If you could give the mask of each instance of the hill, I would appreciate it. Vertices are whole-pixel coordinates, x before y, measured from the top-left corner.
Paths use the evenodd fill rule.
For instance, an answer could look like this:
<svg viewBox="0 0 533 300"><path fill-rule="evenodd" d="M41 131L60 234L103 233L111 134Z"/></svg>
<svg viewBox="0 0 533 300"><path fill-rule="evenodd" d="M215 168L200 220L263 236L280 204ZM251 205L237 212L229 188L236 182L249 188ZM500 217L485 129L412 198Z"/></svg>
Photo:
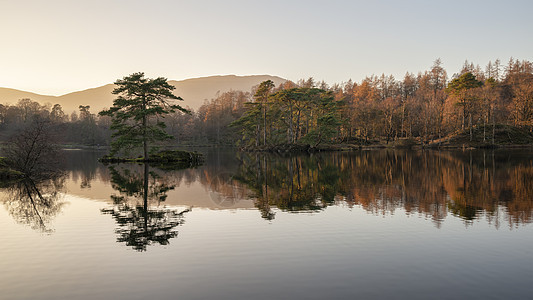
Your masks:
<svg viewBox="0 0 533 300"><path fill-rule="evenodd" d="M14 89L6 88L0 88L0 103L4 104L7 103L12 104L16 103L19 99L28 98L41 103L52 102L57 98L56 96L42 95L30 92L22 91Z"/></svg>
<svg viewBox="0 0 533 300"><path fill-rule="evenodd" d="M197 110L205 101L214 98L219 91L220 93L232 90L251 91L252 87L266 80L272 80L277 86L287 80L276 76L264 75L238 76L234 75L227 75L223 76L213 76L189 79L179 81L169 80L169 83L176 87L175 94L185 99L180 105ZM103 86L75 92L59 96L53 96L43 95L7 88L0 88L0 103L5 103L14 104L20 99L25 98L29 98L42 104L48 103L53 104L60 104L68 115L73 111L78 111L78 105L90 105L93 114L103 109L111 106L115 95L110 93L114 88L114 84L108 84Z"/></svg>

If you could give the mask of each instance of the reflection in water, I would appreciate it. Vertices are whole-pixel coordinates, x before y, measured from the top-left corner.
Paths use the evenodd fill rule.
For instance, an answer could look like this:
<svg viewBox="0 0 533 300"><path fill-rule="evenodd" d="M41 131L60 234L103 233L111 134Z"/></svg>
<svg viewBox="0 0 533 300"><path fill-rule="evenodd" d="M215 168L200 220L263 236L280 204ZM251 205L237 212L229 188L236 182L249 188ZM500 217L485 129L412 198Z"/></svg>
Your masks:
<svg viewBox="0 0 533 300"><path fill-rule="evenodd" d="M108 182L110 181L109 173L106 166L98 162L98 159L108 153L104 151L94 151L72 150L66 150L64 155L70 158L66 160L66 167L69 171L71 178L73 182L79 183L80 188L85 189L90 189L93 181L98 180Z"/></svg>
<svg viewBox="0 0 533 300"><path fill-rule="evenodd" d="M408 213L420 213L432 219L438 227L449 213L464 219L467 224L483 216L498 227L503 217L511 225L531 222L533 213L533 164L531 158L484 151L476 152L388 151L372 151L374 152L330 153L308 156L295 156L283 157L268 154L242 155L240 167L231 184L243 186L249 190L264 218L274 219L273 207L289 212L322 210L328 206L339 203L345 203L350 206L357 205L376 214L385 214L392 213L399 208L405 209Z"/></svg>
<svg viewBox="0 0 533 300"><path fill-rule="evenodd" d="M164 183L170 187L187 186L194 182L200 182L208 191L215 208L233 207L243 200L252 199L264 219L273 220L278 210L290 212L318 212L332 205L358 206L376 215L391 215L399 208L410 214L420 214L432 220L438 228L449 215L461 218L467 225L480 218L485 218L496 227L506 223L512 226L531 222L533 218L533 156L531 150L424 151L376 150L372 151L342 152L295 156L285 156L270 154L253 154L217 151L207 152L205 164L199 168L174 171L157 171L158 179L152 178L151 183ZM90 168L90 172L71 167L72 176L80 179L85 186L90 185L92 180L99 180L103 182L117 181L116 176L93 160L95 165ZM137 174L142 174L143 170L137 170ZM120 190L119 185L114 184L115 188ZM138 192L136 198L143 198ZM153 194L154 201L159 201ZM124 189L121 194L128 193Z"/></svg>
<svg viewBox="0 0 533 300"><path fill-rule="evenodd" d="M62 200L60 191L63 188L65 176L56 176L49 180L34 181L28 178L24 180L11 183L6 187L3 202L10 215L19 223L28 225L33 229L48 233L53 232L49 225L53 219L61 210L65 204Z"/></svg>
<svg viewBox="0 0 533 300"><path fill-rule="evenodd" d="M183 215L191 209L188 209L180 212L160 205L166 200L168 191L174 188L166 176L162 176L154 171L150 172L148 163L141 167L130 165L109 166L113 188L118 191L121 195L111 195L114 204L112 208L102 210L103 214L111 214L119 227L115 230L118 235L117 242L124 243L138 251L146 251L148 245L155 243L162 245L167 245L170 239L176 237L178 233L176 227L184 222Z"/></svg>

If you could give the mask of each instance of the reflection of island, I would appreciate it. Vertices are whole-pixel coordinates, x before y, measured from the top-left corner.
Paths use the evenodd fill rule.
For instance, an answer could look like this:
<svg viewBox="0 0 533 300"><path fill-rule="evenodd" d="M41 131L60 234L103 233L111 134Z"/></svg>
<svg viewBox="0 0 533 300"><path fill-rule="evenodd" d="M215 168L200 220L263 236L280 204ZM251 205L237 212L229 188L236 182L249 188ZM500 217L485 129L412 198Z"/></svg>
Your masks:
<svg viewBox="0 0 533 300"><path fill-rule="evenodd" d="M138 251L146 251L148 245L155 243L167 245L170 239L176 237L178 233L176 227L183 223L183 215L191 209L180 212L160 205L166 200L168 190L175 188L165 177L158 174L154 171L150 172L148 164L144 164L140 169L134 165L109 166L113 188L118 191L120 195L111 195L114 204L112 208L102 210L103 213L112 215L119 227L115 230L118 235L117 242L124 243Z"/></svg>
<svg viewBox="0 0 533 300"><path fill-rule="evenodd" d="M64 181L64 176L54 176L52 179L36 181L28 179L11 183L6 188L6 196L3 201L6 208L10 215L19 223L28 225L33 229L45 232L51 232L49 224L53 219L61 210L65 203L61 201L60 190L62 189Z"/></svg>
<svg viewBox="0 0 533 300"><path fill-rule="evenodd" d="M513 158L509 154L489 152L383 151L344 153L328 153L310 156L295 156L283 157L268 154L246 155L242 157L239 171L234 177L233 185L242 185L249 190L264 218L270 219L274 217L273 207L289 212L306 211L316 211L337 203L346 203L351 206L358 205L369 211L378 214L392 213L400 207L408 213L419 213L429 217L439 226L443 219L450 213L463 219L468 223L482 216L486 217L498 227L502 216L511 224L529 223L533 218L533 167L531 159Z"/></svg>
<svg viewBox="0 0 533 300"><path fill-rule="evenodd" d="M206 163L200 168L171 171L158 171L159 181L176 188L165 193L170 198L164 202L174 205L199 206L213 209L258 208L265 219L274 219L276 211L299 212L316 212L337 204L360 207L374 214L391 214L400 208L410 214L419 214L430 219L438 226L450 215L459 217L469 224L480 218L487 218L495 227L507 223L512 226L532 222L533 216L533 164L530 150L522 150L430 151L377 150L318 154L297 156L288 156L260 153L241 153L214 151L206 155ZM109 183L112 175L107 168L102 168L94 161L97 178L86 180L99 188L93 188L97 192L106 191L105 197L111 193ZM76 175L84 183L84 174L76 168L71 169L72 178ZM182 197L183 193L190 193L187 198Z"/></svg>

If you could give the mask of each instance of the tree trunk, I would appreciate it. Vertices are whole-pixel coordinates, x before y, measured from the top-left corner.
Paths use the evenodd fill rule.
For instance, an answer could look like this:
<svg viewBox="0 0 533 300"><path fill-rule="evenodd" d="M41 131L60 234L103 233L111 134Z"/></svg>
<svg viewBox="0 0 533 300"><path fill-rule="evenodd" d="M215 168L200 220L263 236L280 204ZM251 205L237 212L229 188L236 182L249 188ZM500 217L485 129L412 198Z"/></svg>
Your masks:
<svg viewBox="0 0 533 300"><path fill-rule="evenodd" d="M469 122L470 136L470 140L471 142L473 138L472 125L472 116L470 112L469 115Z"/></svg>
<svg viewBox="0 0 533 300"><path fill-rule="evenodd" d="M260 125L256 125L256 137L255 146L258 147L260 142Z"/></svg>
<svg viewBox="0 0 533 300"><path fill-rule="evenodd" d="M147 231L148 223L148 198L149 178L149 167L147 163L144 163L144 168L143 197L143 208L144 222L145 232Z"/></svg>
<svg viewBox="0 0 533 300"><path fill-rule="evenodd" d="M143 96L142 105L142 111L143 115L142 119L143 139L143 157L145 160L148 159L148 150L147 131L147 127L146 104L146 100Z"/></svg>
<svg viewBox="0 0 533 300"><path fill-rule="evenodd" d="M263 145L266 145L266 126L267 128L266 123L266 103L265 106L263 108Z"/></svg>
<svg viewBox="0 0 533 300"><path fill-rule="evenodd" d="M483 142L487 141L486 140L486 118L483 118Z"/></svg>
<svg viewBox="0 0 533 300"><path fill-rule="evenodd" d="M492 115L493 126L492 135L492 143L494 146L495 142L495 121L494 110L493 108Z"/></svg>

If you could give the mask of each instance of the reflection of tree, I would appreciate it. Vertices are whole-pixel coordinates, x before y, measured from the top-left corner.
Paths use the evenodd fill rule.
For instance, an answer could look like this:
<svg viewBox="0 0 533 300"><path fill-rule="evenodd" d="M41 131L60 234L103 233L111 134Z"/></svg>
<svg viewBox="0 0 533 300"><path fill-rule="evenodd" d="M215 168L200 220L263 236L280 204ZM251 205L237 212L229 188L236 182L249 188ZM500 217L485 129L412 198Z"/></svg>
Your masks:
<svg viewBox="0 0 533 300"><path fill-rule="evenodd" d="M329 204L333 203L337 194L340 175L339 170L327 164L320 158L308 156L293 156L284 158L270 155L257 155L244 157L239 174L234 178L252 190L256 201L256 205L260 210L263 218L271 220L275 217L271 207L276 207L283 210L295 212L302 211L314 211L323 209Z"/></svg>
<svg viewBox="0 0 533 300"><path fill-rule="evenodd" d="M243 155L236 175L226 184L239 185L244 190L243 194L251 194L264 219L273 219L275 212L272 208L295 212L300 211L318 211L341 200L349 205L358 205L376 214L394 213L395 209L404 209L408 214L415 213L422 214L430 218L439 226L448 213L464 219L467 223L484 216L498 227L503 216L510 225L531 222L533 217L533 163L530 158L522 157L518 154L493 151L463 152L403 151L385 151L316 154L312 156L297 156L283 157L278 155L266 154ZM222 185L217 191L230 190Z"/></svg>
<svg viewBox="0 0 533 300"><path fill-rule="evenodd" d="M108 209L102 209L103 213L112 215L118 225L116 232L118 235L117 241L133 247L136 251L146 251L148 245L155 243L163 245L167 245L170 239L176 237L178 233L176 227L183 223L183 215L191 209L188 209L179 213L174 209L158 206L166 199L168 191L174 188L165 178L154 171L150 172L148 164L144 164L143 170L135 170L135 166L124 167L119 170L112 166L109 168L111 176L112 187L120 193L120 195L111 195L115 207ZM154 202L158 205L149 205L149 202Z"/></svg>
<svg viewBox="0 0 533 300"><path fill-rule="evenodd" d="M102 177L107 172L107 168L101 164L98 163L98 158L104 154L102 152L90 151L78 150L73 151L69 151L68 155L71 157L66 165L67 170L71 172L73 181L80 182L80 188L91 188L92 182L94 180L98 177Z"/></svg>
<svg viewBox="0 0 533 300"><path fill-rule="evenodd" d="M52 179L36 182L28 178L24 180L12 183L6 189L8 192L4 201L4 205L11 216L19 223L28 225L33 229L40 230L44 232L52 232L48 225L52 220L61 210L65 203L61 201L60 190L63 186L64 182L64 177L56 177Z"/></svg>

